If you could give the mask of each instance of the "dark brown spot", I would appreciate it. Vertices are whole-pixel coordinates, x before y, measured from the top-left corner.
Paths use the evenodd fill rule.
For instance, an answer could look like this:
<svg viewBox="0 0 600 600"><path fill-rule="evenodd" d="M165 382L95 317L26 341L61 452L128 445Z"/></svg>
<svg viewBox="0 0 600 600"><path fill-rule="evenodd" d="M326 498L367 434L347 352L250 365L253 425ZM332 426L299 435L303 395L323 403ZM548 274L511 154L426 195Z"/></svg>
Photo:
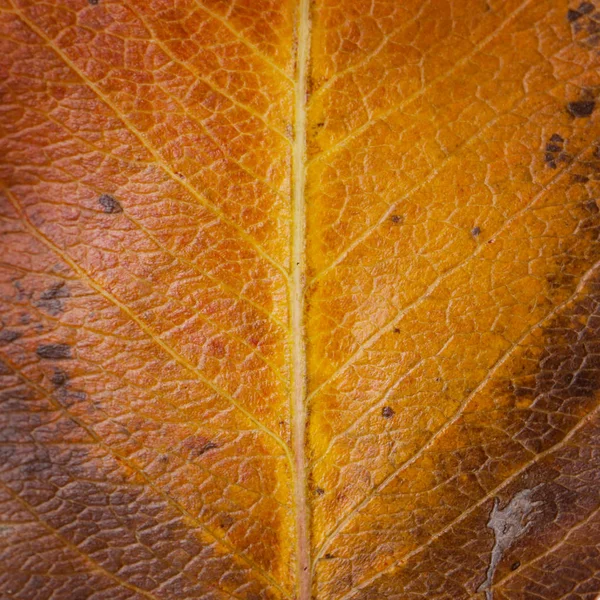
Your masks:
<svg viewBox="0 0 600 600"><path fill-rule="evenodd" d="M559 145L552 143L548 143L546 146L546 151L549 152L560 152L562 149L563 148Z"/></svg>
<svg viewBox="0 0 600 600"><path fill-rule="evenodd" d="M401 215L392 215L390 218L391 221L396 224L400 224L404 222L404 217Z"/></svg>
<svg viewBox="0 0 600 600"><path fill-rule="evenodd" d="M217 444L213 442L208 442L203 446L196 451L196 456L200 456L213 449L219 448Z"/></svg>
<svg viewBox="0 0 600 600"><path fill-rule="evenodd" d="M564 142L564 140L560 135L555 133L555 134L552 135L549 142L560 143Z"/></svg>
<svg viewBox="0 0 600 600"><path fill-rule="evenodd" d="M12 330L3 330L0 334L0 342L5 342L9 343L14 341L22 336L21 332L16 331Z"/></svg>
<svg viewBox="0 0 600 600"><path fill-rule="evenodd" d="M511 568L512 572L513 571L517 570L520 566L521 565L520 561L517 561L513 563L510 568Z"/></svg>
<svg viewBox="0 0 600 600"><path fill-rule="evenodd" d="M88 3L93 6L97 5L99 4L99 0L88 0Z"/></svg>
<svg viewBox="0 0 600 600"><path fill-rule="evenodd" d="M590 179L586 176L578 174L573 174L571 177L573 182L580 183L587 183Z"/></svg>
<svg viewBox="0 0 600 600"><path fill-rule="evenodd" d="M571 9L569 9L567 13L567 19L569 22L573 22L580 18L582 15L579 11Z"/></svg>
<svg viewBox="0 0 600 600"><path fill-rule="evenodd" d="M584 2L577 8L578 12L585 15L591 13L594 9L594 4L590 2Z"/></svg>
<svg viewBox="0 0 600 600"><path fill-rule="evenodd" d="M111 214L119 213L123 212L122 206L113 196L106 194L102 194L98 199L98 201L103 208L103 212Z"/></svg>
<svg viewBox="0 0 600 600"><path fill-rule="evenodd" d="M69 381L69 377L67 373L61 369L55 368L54 373L51 378L51 382L58 387L65 385Z"/></svg>
<svg viewBox="0 0 600 600"><path fill-rule="evenodd" d="M324 556L324 557L326 560L330 560L335 558L335 556L329 553L326 553Z"/></svg>
<svg viewBox="0 0 600 600"><path fill-rule="evenodd" d="M318 487L316 488L315 489L315 493L319 496L320 496L324 495L325 491L323 488L319 487Z"/></svg>
<svg viewBox="0 0 600 600"><path fill-rule="evenodd" d="M595 107L595 101L591 100L582 101L570 102L567 106L567 110L572 116L576 118L580 118L589 117L592 113Z"/></svg>
<svg viewBox="0 0 600 600"><path fill-rule="evenodd" d="M398 328L396 326L393 330L394 333L398 334L402 331Z"/></svg>
<svg viewBox="0 0 600 600"><path fill-rule="evenodd" d="M65 284L65 282L58 282L54 284L40 295L40 300L36 304L37 307L41 308L53 316L60 314L64 310L64 306L62 299L70 297L70 293L69 289Z"/></svg>
<svg viewBox="0 0 600 600"><path fill-rule="evenodd" d="M394 416L395 414L394 410L391 407L387 406L382 408L382 412L383 413L381 413L384 418L388 419Z"/></svg>
<svg viewBox="0 0 600 600"><path fill-rule="evenodd" d="M53 359L58 360L71 358L71 348L66 344L43 344L38 347L36 351L37 355L41 358L46 359Z"/></svg>
<svg viewBox="0 0 600 600"><path fill-rule="evenodd" d="M476 237L480 235L481 231L480 227L476 226L471 230L471 234Z"/></svg>

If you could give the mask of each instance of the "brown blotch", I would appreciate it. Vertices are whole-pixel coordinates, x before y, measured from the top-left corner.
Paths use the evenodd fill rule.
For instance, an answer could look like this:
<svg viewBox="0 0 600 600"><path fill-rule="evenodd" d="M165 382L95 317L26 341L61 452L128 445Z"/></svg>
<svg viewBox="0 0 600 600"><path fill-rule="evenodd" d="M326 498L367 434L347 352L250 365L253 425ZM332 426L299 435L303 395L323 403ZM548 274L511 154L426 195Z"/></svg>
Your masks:
<svg viewBox="0 0 600 600"><path fill-rule="evenodd" d="M382 412L381 413L383 417L387 419L392 418L395 414L395 412L391 407L387 406L382 408Z"/></svg>
<svg viewBox="0 0 600 600"><path fill-rule="evenodd" d="M402 224L404 221L404 216L402 215L392 215L390 218L391 221L395 224Z"/></svg>
<svg viewBox="0 0 600 600"><path fill-rule="evenodd" d="M315 493L319 496L323 496L325 492L325 491L323 488L319 487L316 488L315 489Z"/></svg>
<svg viewBox="0 0 600 600"><path fill-rule="evenodd" d="M69 377L67 373L61 369L55 368L54 373L50 379L53 384L58 387L65 385L69 381Z"/></svg>
<svg viewBox="0 0 600 600"><path fill-rule="evenodd" d="M22 333L17 331L11 330L3 330L0 334L0 342L4 342L9 343L14 341L22 336Z"/></svg>
<svg viewBox="0 0 600 600"><path fill-rule="evenodd" d="M71 353L71 349L68 344L44 344L39 346L36 351L37 355L41 358L46 359L53 359L58 360L65 359L69 359L72 357Z"/></svg>
<svg viewBox="0 0 600 600"><path fill-rule="evenodd" d="M563 137L556 133L554 133L551 137L549 142L560 143L564 142L564 138Z"/></svg>
<svg viewBox="0 0 600 600"><path fill-rule="evenodd" d="M93 6L95 6L99 4L99 0L88 0L88 3Z"/></svg>
<svg viewBox="0 0 600 600"><path fill-rule="evenodd" d="M476 226L471 230L471 234L475 237L479 236L481 232L481 231L480 227Z"/></svg>
<svg viewBox="0 0 600 600"><path fill-rule="evenodd" d="M65 284L65 282L56 282L40 295L40 299L36 304L37 307L41 308L53 316L60 314L64 309L63 299L70 297L70 290Z"/></svg>
<svg viewBox="0 0 600 600"><path fill-rule="evenodd" d="M219 448L217 444L213 442L208 442L208 443L201 447L197 452L197 456L200 456L213 449Z"/></svg>
<svg viewBox="0 0 600 600"><path fill-rule="evenodd" d="M98 199L99 204L103 207L103 212L110 214L114 214L123 212L123 209L121 205L113 196L106 194L102 194Z"/></svg>
<svg viewBox="0 0 600 600"><path fill-rule="evenodd" d="M591 100L586 100L584 101L580 101L572 102L568 103L567 107L567 111L575 118L584 118L590 116L594 110L595 106L595 101Z"/></svg>

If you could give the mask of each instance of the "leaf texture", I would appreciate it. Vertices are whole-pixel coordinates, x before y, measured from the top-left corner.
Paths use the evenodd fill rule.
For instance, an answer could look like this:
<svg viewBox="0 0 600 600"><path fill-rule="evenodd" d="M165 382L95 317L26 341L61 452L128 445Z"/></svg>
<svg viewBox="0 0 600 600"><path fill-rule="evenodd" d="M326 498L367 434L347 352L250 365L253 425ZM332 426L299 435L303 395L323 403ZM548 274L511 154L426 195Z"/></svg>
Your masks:
<svg viewBox="0 0 600 600"><path fill-rule="evenodd" d="M595 600L600 594L600 204L600 3L547 0L0 0L0 295L0 598L27 600L239 599L244 600Z"/></svg>

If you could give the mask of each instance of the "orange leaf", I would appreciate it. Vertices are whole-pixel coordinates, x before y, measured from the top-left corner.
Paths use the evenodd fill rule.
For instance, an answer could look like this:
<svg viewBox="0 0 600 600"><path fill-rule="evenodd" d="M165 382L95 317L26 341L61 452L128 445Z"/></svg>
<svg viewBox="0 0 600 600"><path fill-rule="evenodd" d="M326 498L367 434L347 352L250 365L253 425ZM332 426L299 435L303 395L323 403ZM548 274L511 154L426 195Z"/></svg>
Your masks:
<svg viewBox="0 0 600 600"><path fill-rule="evenodd" d="M559 0L58 0L0 0L0 224L3 239L0 271L0 597L24 600L222 600L418 600L594 600L600 593L600 423L597 412L600 389L600 3Z"/></svg>

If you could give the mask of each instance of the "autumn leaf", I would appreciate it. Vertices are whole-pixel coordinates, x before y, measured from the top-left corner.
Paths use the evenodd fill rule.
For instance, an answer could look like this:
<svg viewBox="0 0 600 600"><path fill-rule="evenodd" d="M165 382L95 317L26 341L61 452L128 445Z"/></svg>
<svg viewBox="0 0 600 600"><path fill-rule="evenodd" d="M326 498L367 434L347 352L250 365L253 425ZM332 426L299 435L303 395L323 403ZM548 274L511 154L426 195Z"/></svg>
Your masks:
<svg viewBox="0 0 600 600"><path fill-rule="evenodd" d="M0 599L39 600L311 600L595 600L600 594L600 109L600 3L548 0L0 0L0 295Z"/></svg>

